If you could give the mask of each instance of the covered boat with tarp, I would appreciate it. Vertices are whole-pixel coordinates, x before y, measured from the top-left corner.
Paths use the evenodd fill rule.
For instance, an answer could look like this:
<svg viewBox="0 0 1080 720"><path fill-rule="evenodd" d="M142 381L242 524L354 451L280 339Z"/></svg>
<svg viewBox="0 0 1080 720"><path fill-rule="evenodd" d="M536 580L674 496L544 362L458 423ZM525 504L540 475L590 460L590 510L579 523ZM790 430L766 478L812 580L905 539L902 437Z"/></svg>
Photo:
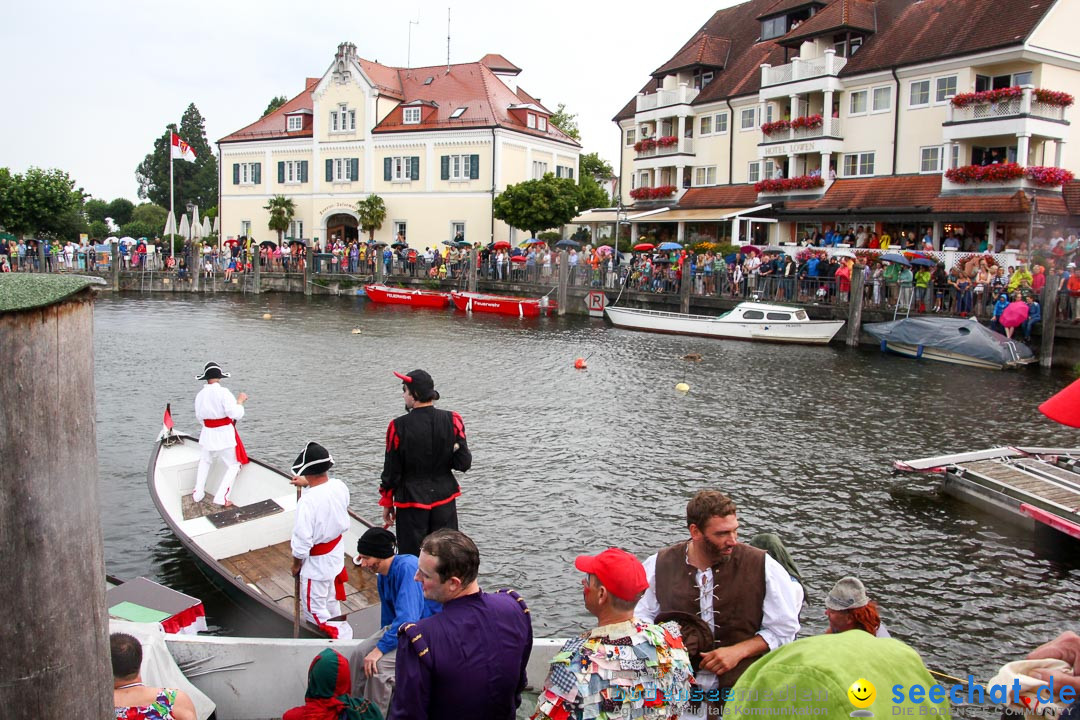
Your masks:
<svg viewBox="0 0 1080 720"><path fill-rule="evenodd" d="M867 324L862 327L867 333L880 340L882 349L911 357L991 369L1005 369L1034 362L1035 358L1028 346L997 333L982 325L974 318L967 319L918 316L888 322Z"/></svg>

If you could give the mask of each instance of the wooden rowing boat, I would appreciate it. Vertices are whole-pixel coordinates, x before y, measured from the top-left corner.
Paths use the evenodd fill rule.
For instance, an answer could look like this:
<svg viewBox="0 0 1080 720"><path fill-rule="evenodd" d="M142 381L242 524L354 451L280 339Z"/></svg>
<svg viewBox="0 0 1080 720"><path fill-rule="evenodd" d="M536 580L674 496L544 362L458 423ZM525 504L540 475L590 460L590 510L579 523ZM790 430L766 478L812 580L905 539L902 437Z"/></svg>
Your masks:
<svg viewBox="0 0 1080 720"><path fill-rule="evenodd" d="M390 287L382 284L370 284L364 286L365 293L370 300L376 303L406 305L414 307L443 308L447 307L451 300L450 293L419 289Z"/></svg>
<svg viewBox="0 0 1080 720"><path fill-rule="evenodd" d="M451 296L453 303L458 310L467 312L490 313L522 317L533 317L549 313L556 308L556 303L548 301L546 296L539 298L529 298L499 295L495 295L463 291L452 291Z"/></svg>
<svg viewBox="0 0 1080 720"><path fill-rule="evenodd" d="M224 510L210 501L223 474L222 463L216 463L206 484L206 497L200 504L191 500L201 450L195 437L170 432L153 447L146 477L153 502L167 525L193 557L208 579L240 604L263 611L263 615L281 631L293 622L295 593L290 542L297 503L296 488L289 483L291 475L253 458L242 468L230 494L235 506ZM375 577L354 564L351 555L361 534L372 525L350 510L351 526L344 538L349 581L346 585L346 600L341 604L356 637L366 637L377 629L381 615ZM324 636L323 632L312 624L301 622L303 636Z"/></svg>

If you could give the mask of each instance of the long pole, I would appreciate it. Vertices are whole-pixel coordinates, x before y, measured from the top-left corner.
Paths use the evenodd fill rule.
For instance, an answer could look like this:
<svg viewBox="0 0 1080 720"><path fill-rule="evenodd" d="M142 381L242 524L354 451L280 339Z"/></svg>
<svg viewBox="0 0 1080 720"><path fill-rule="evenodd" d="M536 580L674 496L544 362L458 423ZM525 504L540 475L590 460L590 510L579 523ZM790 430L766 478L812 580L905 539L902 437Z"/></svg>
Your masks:
<svg viewBox="0 0 1080 720"><path fill-rule="evenodd" d="M170 234L168 241L170 248L170 257L174 257L174 236L176 228L173 179L173 162L172 139L172 134L170 130L169 155L169 173L170 195L170 210L173 220L173 234Z"/></svg>

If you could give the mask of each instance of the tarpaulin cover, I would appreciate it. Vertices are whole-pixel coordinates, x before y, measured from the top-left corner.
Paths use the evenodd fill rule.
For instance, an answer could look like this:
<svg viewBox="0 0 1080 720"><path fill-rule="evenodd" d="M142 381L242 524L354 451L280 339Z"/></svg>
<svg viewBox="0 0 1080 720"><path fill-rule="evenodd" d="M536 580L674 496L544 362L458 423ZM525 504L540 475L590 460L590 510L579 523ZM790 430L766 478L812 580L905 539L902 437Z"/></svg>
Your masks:
<svg viewBox="0 0 1080 720"><path fill-rule="evenodd" d="M866 332L881 340L918 346L938 348L992 362L1004 364L1033 357L1032 350L1022 343L1011 340L982 325L972 318L966 319L934 317L912 317L883 323L871 323L863 326ZM1010 344L1015 348L1016 357L1010 350Z"/></svg>

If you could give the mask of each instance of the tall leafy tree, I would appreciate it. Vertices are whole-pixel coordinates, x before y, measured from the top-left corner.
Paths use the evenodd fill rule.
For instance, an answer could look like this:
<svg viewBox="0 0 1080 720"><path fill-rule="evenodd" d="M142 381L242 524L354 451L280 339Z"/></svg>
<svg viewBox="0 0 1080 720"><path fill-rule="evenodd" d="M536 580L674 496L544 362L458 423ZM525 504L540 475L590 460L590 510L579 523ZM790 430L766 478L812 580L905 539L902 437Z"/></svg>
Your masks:
<svg viewBox="0 0 1080 720"><path fill-rule="evenodd" d="M277 96L272 98L262 116L263 118L283 106L288 101L286 97L282 96Z"/></svg>
<svg viewBox="0 0 1080 720"><path fill-rule="evenodd" d="M516 228L527 230L534 236L540 231L566 224L576 216L581 200L581 194L574 180L567 178L557 178L549 172L541 179L531 180L509 186L494 199L493 208L495 217Z"/></svg>
<svg viewBox="0 0 1080 720"><path fill-rule="evenodd" d="M268 229L277 232L279 246L283 238L283 233L287 230L295 215L295 205L293 200L281 194L272 197L264 208L269 211L269 216Z"/></svg>
<svg viewBox="0 0 1080 720"><path fill-rule="evenodd" d="M173 163L175 205L178 215L183 212L189 202L203 208L217 205L218 194L218 164L205 135L204 120L195 105L191 103L183 114L179 127L174 124L167 125L164 133L155 140L152 152L148 154L136 169L140 198L147 199L165 208L169 208L169 164L171 148L171 133L175 132L191 146L197 158L194 163L178 160Z"/></svg>
<svg viewBox="0 0 1080 720"><path fill-rule="evenodd" d="M605 207L612 207L611 198L609 195L592 176L582 173L579 178L578 190L580 195L578 206L581 209L587 209Z"/></svg>
<svg viewBox="0 0 1080 720"><path fill-rule="evenodd" d="M92 198L86 201L84 205L84 213L89 223L100 222L107 225L105 221L109 214L109 203L103 200Z"/></svg>
<svg viewBox="0 0 1080 720"><path fill-rule="evenodd" d="M44 170L32 167L23 175L8 173L6 181L0 172L0 222L11 232L25 236L39 234L57 238L74 239L77 234L86 230L87 224L83 212L84 193L64 171L57 169Z"/></svg>
<svg viewBox="0 0 1080 720"><path fill-rule="evenodd" d="M135 207L131 214L131 223L138 223L142 229L149 229L149 233L143 232L136 236L126 230L123 234L138 237L144 236L151 237L160 237L164 232L168 211L155 203L145 202Z"/></svg>
<svg viewBox="0 0 1080 720"><path fill-rule="evenodd" d="M578 164L580 177L590 176L598 182L604 181L614 177L614 172L611 164L599 157L598 153L593 152L580 155Z"/></svg>
<svg viewBox="0 0 1080 720"><path fill-rule="evenodd" d="M359 217L359 225L362 230L369 233L369 240L373 241L375 231L381 228L387 214L385 203L380 196L372 194L357 203L357 210Z"/></svg>
<svg viewBox="0 0 1080 720"><path fill-rule="evenodd" d="M581 137L576 118L577 114L572 114L566 111L566 105L561 103L557 107L556 112L550 116L550 123L567 135L577 141L580 141Z"/></svg>
<svg viewBox="0 0 1080 720"><path fill-rule="evenodd" d="M130 201L125 198L117 198L109 203L107 216L110 217L117 226L123 225L131 221L135 205Z"/></svg>

